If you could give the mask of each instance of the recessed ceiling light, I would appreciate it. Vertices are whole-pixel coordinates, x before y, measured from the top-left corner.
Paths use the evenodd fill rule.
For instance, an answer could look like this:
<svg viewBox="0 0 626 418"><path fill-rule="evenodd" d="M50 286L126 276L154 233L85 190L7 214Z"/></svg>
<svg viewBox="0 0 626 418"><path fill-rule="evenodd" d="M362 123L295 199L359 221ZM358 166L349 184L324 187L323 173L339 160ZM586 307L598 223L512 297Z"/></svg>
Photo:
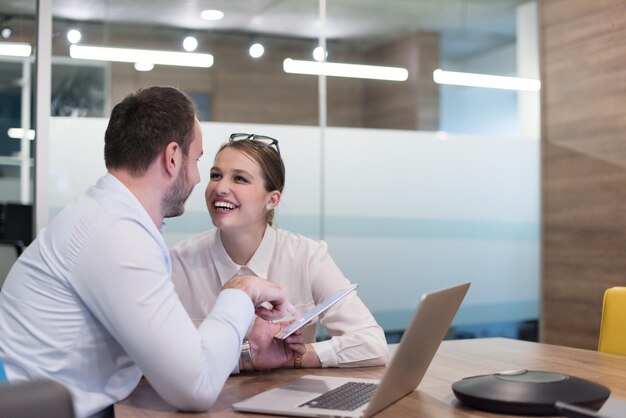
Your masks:
<svg viewBox="0 0 626 418"><path fill-rule="evenodd" d="M8 27L3 27L0 32L0 36L1 35L3 39L7 39L11 37L12 33L12 29L11 28L7 26Z"/></svg>
<svg viewBox="0 0 626 418"><path fill-rule="evenodd" d="M264 53L264 46L259 43L255 43L250 46L249 52L250 56L254 58L258 58L262 56Z"/></svg>
<svg viewBox="0 0 626 418"><path fill-rule="evenodd" d="M145 72L150 71L154 68L154 64L153 63L143 62L138 62L133 64L136 71Z"/></svg>
<svg viewBox="0 0 626 418"><path fill-rule="evenodd" d="M325 60L328 56L328 52L323 49L320 45L313 50L313 57L316 61L321 62Z"/></svg>
<svg viewBox="0 0 626 418"><path fill-rule="evenodd" d="M80 31L76 29L72 29L68 31L66 36L68 40L71 44L75 44L79 42L82 37L82 35Z"/></svg>
<svg viewBox="0 0 626 418"><path fill-rule="evenodd" d="M224 17L224 13L222 11L218 10L203 10L201 13L201 18L205 20L215 21L220 20Z"/></svg>
<svg viewBox="0 0 626 418"><path fill-rule="evenodd" d="M198 43L195 37L191 36L187 36L183 41L183 47L186 51L191 52L195 51L198 45Z"/></svg>

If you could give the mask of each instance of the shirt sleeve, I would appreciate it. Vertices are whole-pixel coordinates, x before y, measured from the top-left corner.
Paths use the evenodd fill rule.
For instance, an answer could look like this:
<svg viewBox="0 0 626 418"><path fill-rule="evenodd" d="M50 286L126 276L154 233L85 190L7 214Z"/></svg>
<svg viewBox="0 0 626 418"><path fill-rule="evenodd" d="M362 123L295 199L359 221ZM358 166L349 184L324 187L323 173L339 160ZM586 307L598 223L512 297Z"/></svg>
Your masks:
<svg viewBox="0 0 626 418"><path fill-rule="evenodd" d="M197 330L179 300L170 281L167 257L156 240L138 223L128 220L117 220L88 239L76 264L76 289L85 304L128 354L163 399L179 409L199 411L208 409L218 396L228 376L235 367L239 357L241 341L254 315L254 308L248 296L243 292L233 289L221 292L212 310Z"/></svg>
<svg viewBox="0 0 626 418"><path fill-rule="evenodd" d="M176 246L170 251L172 267L172 282L180 300L195 326L199 327L216 302L217 295L221 292L222 285L220 281L216 279L215 269L211 259L207 256L208 250L205 240L198 240L195 236L193 240L187 241L185 247Z"/></svg>
<svg viewBox="0 0 626 418"><path fill-rule="evenodd" d="M332 338L326 341L313 343L312 345L321 362L323 367L347 367L383 365L387 362L388 352L387 345L383 330L377 323L368 309L356 293L352 293L320 316L321 323L328 331ZM319 247L312 255L309 261L310 279L314 299L316 304L320 302L326 297L350 285L328 253L326 243L322 242Z"/></svg>

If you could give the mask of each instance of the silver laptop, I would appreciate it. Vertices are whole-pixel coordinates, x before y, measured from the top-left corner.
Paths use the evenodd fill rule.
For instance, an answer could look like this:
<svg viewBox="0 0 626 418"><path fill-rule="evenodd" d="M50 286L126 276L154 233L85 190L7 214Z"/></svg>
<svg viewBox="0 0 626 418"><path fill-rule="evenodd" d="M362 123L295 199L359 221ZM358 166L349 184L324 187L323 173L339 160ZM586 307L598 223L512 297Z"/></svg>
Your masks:
<svg viewBox="0 0 626 418"><path fill-rule="evenodd" d="M272 389L234 404L233 408L239 411L293 416L338 417L370 417L416 389L422 379L449 327L471 283L465 283L456 286L424 294L409 327L405 331L392 359L386 370L382 380L359 379L347 377L338 377L307 375L291 381L280 387Z"/></svg>

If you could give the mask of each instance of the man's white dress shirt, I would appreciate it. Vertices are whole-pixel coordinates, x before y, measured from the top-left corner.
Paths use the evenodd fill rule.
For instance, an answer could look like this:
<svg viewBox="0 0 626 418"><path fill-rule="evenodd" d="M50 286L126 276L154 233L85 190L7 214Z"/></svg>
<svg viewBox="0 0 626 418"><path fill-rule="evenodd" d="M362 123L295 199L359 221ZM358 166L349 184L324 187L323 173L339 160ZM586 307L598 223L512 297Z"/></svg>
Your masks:
<svg viewBox="0 0 626 418"><path fill-rule="evenodd" d="M199 410L208 408L219 394L226 379L238 362L241 342L254 316L254 305L245 293L235 289L219 292L213 309L207 311L197 330L189 318L175 292L170 278L171 263L168 249L159 230L135 196L113 175L107 174L75 202L62 211L24 252L10 272L0 294L0 356L4 359L7 376L10 382L48 377L61 382L71 391L78 417L87 417L128 396L143 374L166 401L180 409Z"/></svg>
<svg viewBox="0 0 626 418"><path fill-rule="evenodd" d="M215 229L194 236L176 245L172 250L172 280L182 303L196 325L200 325L203 319L215 304L222 285L236 275L249 274L268 279L287 290L289 299L300 312L308 311L328 296L350 285L330 256L325 242L312 240L301 235L268 226L257 250L246 266L241 266L232 261L221 242L219 230ZM353 293L321 315L320 320L332 339L315 343L316 323L305 326L304 334L306 341L310 342L324 367L347 367L385 364L388 352L384 333L360 298Z"/></svg>

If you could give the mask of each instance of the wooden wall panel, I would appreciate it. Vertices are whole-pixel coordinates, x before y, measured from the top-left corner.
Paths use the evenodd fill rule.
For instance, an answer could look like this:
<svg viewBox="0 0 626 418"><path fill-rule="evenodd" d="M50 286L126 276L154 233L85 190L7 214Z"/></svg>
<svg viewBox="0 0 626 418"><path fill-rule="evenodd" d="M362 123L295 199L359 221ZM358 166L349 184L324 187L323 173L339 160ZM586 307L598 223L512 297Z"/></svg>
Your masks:
<svg viewBox="0 0 626 418"><path fill-rule="evenodd" d="M607 287L626 284L626 105L626 2L619 0L541 0L539 4L542 92L542 293L541 335L544 342L596 349L603 293Z"/></svg>
<svg viewBox="0 0 626 418"><path fill-rule="evenodd" d="M369 59L375 65L394 66L408 68L409 78L406 82L393 82L365 81L365 117L364 126L372 128L404 129L417 130L439 130L439 87L433 80L432 75L434 70L440 67L440 35L433 33L415 33L403 39L394 40L393 43L384 45L369 53Z"/></svg>

